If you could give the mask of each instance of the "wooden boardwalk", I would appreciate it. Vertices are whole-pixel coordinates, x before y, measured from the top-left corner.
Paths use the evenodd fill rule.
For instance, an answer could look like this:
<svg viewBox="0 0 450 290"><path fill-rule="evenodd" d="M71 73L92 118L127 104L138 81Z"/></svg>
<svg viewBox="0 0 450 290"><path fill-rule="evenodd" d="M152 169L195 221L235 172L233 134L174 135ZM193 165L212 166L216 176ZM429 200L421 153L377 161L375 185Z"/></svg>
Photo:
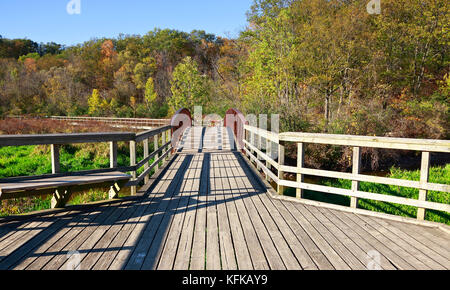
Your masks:
<svg viewBox="0 0 450 290"><path fill-rule="evenodd" d="M114 203L108 203L94 207L78 207L37 217L0 224L0 269L72 269L75 265L84 270L123 269L135 270L144 269L188 269L195 270L238 269L242 270L285 269L337 269L341 270L374 268L387 269L450 269L450 235L438 229L307 205L292 201L273 199L266 193L267 189L250 168L240 153L230 149L233 142L225 128L217 128L210 140L205 142L206 134L186 134L179 152L161 174L159 179L143 197ZM211 140L219 140L218 144L213 145ZM196 143L188 147L185 143Z"/></svg>

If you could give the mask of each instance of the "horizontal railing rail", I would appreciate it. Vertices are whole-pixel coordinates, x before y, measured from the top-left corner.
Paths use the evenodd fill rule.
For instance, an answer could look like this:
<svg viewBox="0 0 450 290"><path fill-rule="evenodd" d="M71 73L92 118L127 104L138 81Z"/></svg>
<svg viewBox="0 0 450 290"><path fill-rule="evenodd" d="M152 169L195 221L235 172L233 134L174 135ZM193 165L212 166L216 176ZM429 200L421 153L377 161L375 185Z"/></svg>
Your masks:
<svg viewBox="0 0 450 290"><path fill-rule="evenodd" d="M417 219L424 221L426 210L433 210L450 212L450 204L427 201L428 191L437 191L446 194L450 193L450 184L438 184L429 182L430 158L430 152L450 153L450 140L432 140L397 138L322 134L300 133L291 132L278 134L251 126L246 125L244 138L245 152L252 162L256 163L257 168L263 171L267 179L276 183L278 194L282 195L285 187L296 188L296 198L302 199L304 190L308 190L345 196L349 196L351 200L350 207L358 208L358 199L365 199L418 207ZM422 153L421 176L420 181L414 181L361 174L361 147L421 151ZM353 147L353 164L352 173L347 173L306 168L304 164L305 152L305 144L320 144ZM367 182L418 189L420 194L417 199L360 191L360 182ZM311 176L342 179L352 181L352 189L346 189L307 183L303 180L305 175ZM284 164L285 155L284 142L297 143L297 166L288 166ZM292 173L297 175L296 181L284 180L284 173ZM278 151L276 156L272 153L274 143ZM277 174L273 172L274 168Z"/></svg>
<svg viewBox="0 0 450 290"><path fill-rule="evenodd" d="M140 142L146 139L148 139L155 136L156 135L158 135L166 131L168 131L172 129L172 126L168 125L166 126L151 130L136 134L136 142Z"/></svg>
<svg viewBox="0 0 450 290"><path fill-rule="evenodd" d="M409 150L418 151L450 153L450 141L441 140L416 139L381 137L360 136L342 135L322 134L300 133L281 133L279 136L280 141L303 143L325 144L330 145L353 146L388 149Z"/></svg>
<svg viewBox="0 0 450 290"><path fill-rule="evenodd" d="M53 144L58 145L70 144L85 143L96 143L113 141L117 142L124 141L130 141L136 138L136 133L80 133L78 134L53 134L31 135L0 135L0 146L17 146L40 145L49 145Z"/></svg>
<svg viewBox="0 0 450 290"><path fill-rule="evenodd" d="M165 126L170 124L170 119L159 119L137 118L124 118L102 117L77 117L55 116L50 116L49 118L54 120L65 121L91 122L100 122L119 125L122 124L136 125L152 127L160 127Z"/></svg>

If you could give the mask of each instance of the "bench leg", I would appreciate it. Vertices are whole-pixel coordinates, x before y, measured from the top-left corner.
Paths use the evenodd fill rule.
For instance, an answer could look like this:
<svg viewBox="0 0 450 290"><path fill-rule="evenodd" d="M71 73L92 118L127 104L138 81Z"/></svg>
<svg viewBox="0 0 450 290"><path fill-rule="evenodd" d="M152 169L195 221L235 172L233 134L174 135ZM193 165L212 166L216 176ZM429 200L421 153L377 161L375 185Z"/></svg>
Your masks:
<svg viewBox="0 0 450 290"><path fill-rule="evenodd" d="M124 184L123 182L115 182L110 188L109 195L109 199L115 199L119 197L119 193L121 190Z"/></svg>
<svg viewBox="0 0 450 290"><path fill-rule="evenodd" d="M51 207L52 209L59 208L64 208L67 202L69 201L71 194L69 190L70 189L66 189L62 188L61 189L57 189L53 195L51 202Z"/></svg>

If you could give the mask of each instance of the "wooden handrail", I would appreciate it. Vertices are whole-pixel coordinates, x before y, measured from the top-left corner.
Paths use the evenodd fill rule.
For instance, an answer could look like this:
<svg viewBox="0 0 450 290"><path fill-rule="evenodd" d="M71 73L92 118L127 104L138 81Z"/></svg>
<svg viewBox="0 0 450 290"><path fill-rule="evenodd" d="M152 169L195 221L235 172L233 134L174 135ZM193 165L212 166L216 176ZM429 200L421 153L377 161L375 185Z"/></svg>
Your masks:
<svg viewBox="0 0 450 290"><path fill-rule="evenodd" d="M159 119L137 118L125 118L103 117L77 117L55 116L51 116L50 119L55 120L68 121L91 122L100 122L112 124L128 124L141 125L145 125L153 127L158 127L170 124L170 119Z"/></svg>
<svg viewBox="0 0 450 290"><path fill-rule="evenodd" d="M100 133L62 134L24 135L0 135L0 146L51 145L52 174L36 176L16 177L0 179L0 181L9 182L15 182L56 177L66 177L117 171L126 172L131 172L132 179L125 185L131 188L132 195L136 194L136 187L145 179L146 184L149 180L147 177L153 169L159 169L159 163L165 161L171 154L172 145L170 139L172 126L168 125L162 127L139 133L122 132ZM110 142L110 169L100 169L66 173L60 173L59 147L66 144L95 143L102 143L105 142ZM117 142L129 142L130 146L130 166L126 167L117 167ZM144 158L138 162L136 156L136 144L139 142L144 142ZM152 153L148 152L150 139L152 139L155 149ZM137 171L144 166L144 171L141 175L137 176ZM9 194L7 198L12 198L15 196ZM149 162L153 158L153 163L149 166ZM0 199L5 198L0 193Z"/></svg>
<svg viewBox="0 0 450 290"><path fill-rule="evenodd" d="M279 140L288 142L305 143L325 144L332 145L353 146L377 148L392 149L437 152L450 153L450 140L436 140L420 139L398 138L382 137L360 136L344 135L322 134L300 133L295 133L289 132L279 134Z"/></svg>
<svg viewBox="0 0 450 290"><path fill-rule="evenodd" d="M394 203L418 207L417 219L424 220L426 209L450 212L450 205L427 201L427 191L436 191L450 193L450 185L430 183L428 179L430 164L430 152L450 153L450 140L433 140L400 138L357 136L290 132L278 134L248 125L244 129L251 134L249 140L244 140L246 154L266 175L267 179L272 179L277 185L279 195L283 193L285 187L297 188L297 198L301 199L303 195L303 190L310 190L351 197L351 207L355 209L358 205L358 199L361 198ZM413 150L422 152L421 181L414 181L365 175L360 173L361 147L381 148L403 150ZM304 168L304 147L305 143L318 144L323 144L353 147L353 173L348 173ZM361 192L360 187L360 182L368 182L419 189L419 199L413 199L367 192ZM311 184L304 182L304 175L344 179L352 181L352 190ZM284 146L279 142L292 142L298 144L298 160L296 167L284 165ZM268 149L264 152L256 143L253 134L266 139ZM283 176L284 172L297 174L297 181L284 180ZM279 147L278 158L274 158L270 151L273 142ZM273 174L271 167L278 171L278 175Z"/></svg>
<svg viewBox="0 0 450 290"><path fill-rule="evenodd" d="M148 139L164 132L172 129L172 126L168 125L160 128L154 129L140 133L136 134L136 142L140 142L146 139Z"/></svg>
<svg viewBox="0 0 450 290"><path fill-rule="evenodd" d="M136 138L136 133L129 133L90 133L68 134L51 134L29 135L0 135L0 147L13 146L43 145L53 145L51 144L60 145L68 144L87 143L93 143L108 142L112 141L116 142L125 141L130 141Z"/></svg>

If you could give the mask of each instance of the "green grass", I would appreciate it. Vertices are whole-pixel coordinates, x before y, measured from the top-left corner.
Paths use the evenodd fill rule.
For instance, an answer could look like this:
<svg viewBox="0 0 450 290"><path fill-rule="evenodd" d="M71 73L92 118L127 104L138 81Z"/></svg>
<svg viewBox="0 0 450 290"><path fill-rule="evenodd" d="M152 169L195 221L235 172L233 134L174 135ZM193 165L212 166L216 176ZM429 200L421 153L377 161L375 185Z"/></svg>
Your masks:
<svg viewBox="0 0 450 290"><path fill-rule="evenodd" d="M23 146L19 147L0 147L0 178L40 175L45 174L50 174L52 171L49 146ZM109 168L110 163L109 158L109 145L106 143L98 143L94 144L70 145L61 146L60 154L61 170L63 173L105 168ZM0 216L4 216L22 214L51 208L50 207L51 195L28 198L21 198L1 201ZM108 189L104 188L100 188L74 194L68 204L76 205L108 199ZM130 162L129 153L129 146L125 143L118 143L118 166L129 166ZM137 156L138 160L143 159L143 147L138 145L137 148ZM124 189L121 196L129 194L129 190ZM142 173L144 169L142 168L138 170L138 174Z"/></svg>
<svg viewBox="0 0 450 290"><path fill-rule="evenodd" d="M359 199L359 208L379 212L408 217L416 218L417 214L417 208L410 206L369 200L363 199ZM360 182L361 191L395 196L416 199L418 200L419 190L410 188L389 185L385 185L365 182ZM350 206L350 197L310 191L306 191L303 198L346 206ZM434 167L430 169L430 183L450 184L450 163L443 167ZM416 181L420 181L420 171L413 171L403 170L396 168L392 168L388 177L398 179L403 179ZM426 220L433 221L441 223L450 224L450 213L428 210L427 209ZM351 181L339 179L320 179L319 184L332 187L347 189L351 189ZM450 194L443 192L434 192L432 191L428 193L428 201L446 204L450 204ZM295 195L295 189L286 189L285 195Z"/></svg>

